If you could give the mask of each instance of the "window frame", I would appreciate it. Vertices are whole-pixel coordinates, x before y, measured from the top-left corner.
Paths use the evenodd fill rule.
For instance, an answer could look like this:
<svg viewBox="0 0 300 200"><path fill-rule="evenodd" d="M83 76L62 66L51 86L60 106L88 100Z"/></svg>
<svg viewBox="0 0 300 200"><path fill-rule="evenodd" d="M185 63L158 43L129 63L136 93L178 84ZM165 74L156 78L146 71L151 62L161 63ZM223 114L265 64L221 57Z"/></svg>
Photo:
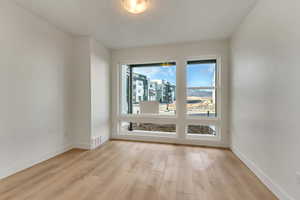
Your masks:
<svg viewBox="0 0 300 200"><path fill-rule="evenodd" d="M176 60L172 59L165 59L167 60L162 59L158 61L148 61L136 62L138 61L132 62L134 61L128 62L124 61L119 63L118 66L118 82L119 80L117 92L118 92L118 100L117 98L118 104L117 110L118 114L118 117L122 117L141 118L153 118L153 117L162 119L163 118L171 118L176 119L178 115L177 112L173 115L152 114L126 114L122 113L122 98L120 94L120 93L122 89L122 66L125 65L144 65L162 63L175 63L176 69L176 75L175 73L176 79L176 99L177 101L178 97L177 77L177 68L178 63ZM176 101L176 109L177 111L178 106L178 102Z"/></svg>
<svg viewBox="0 0 300 200"><path fill-rule="evenodd" d="M180 57L175 55L169 59L161 58L163 59L122 60L116 63L117 66L114 77L116 77L116 113L116 120L114 123L114 130L113 135L115 138L134 139L140 139L144 141L168 141L178 143L184 142L185 143L193 143L198 144L202 142L220 142L222 139L222 128L223 124L221 120L223 115L221 106L222 100L221 76L222 70L221 65L222 63L221 56L212 55L204 56ZM122 100L121 96L122 88L122 65L136 65L154 63L165 63L167 62L174 62L176 65L176 110L177 112L173 115L147 114L126 114L122 113ZM215 83L216 93L216 109L218 109L216 117L207 117L191 116L187 115L187 92L186 69L188 61L197 61L200 60L216 60L216 79ZM146 134L138 131L133 135L120 130L121 121L140 122L164 124L176 124L176 134L170 133L172 134L166 133L158 134L158 132L147 132ZM187 132L187 125L212 125L216 127L216 136L196 135L192 137ZM161 137L161 140L157 139Z"/></svg>
<svg viewBox="0 0 300 200"><path fill-rule="evenodd" d="M215 98L216 104L215 102L216 117L198 116L192 116L188 114L187 109L187 102L185 105L185 115L187 120L214 121L220 121L221 119L222 114L221 109L221 82L221 58L218 56L206 56L202 57L189 57L184 60L185 66L185 75L184 73L185 79L185 101L186 103L188 99L187 92L188 89L214 89L215 91ZM188 87L187 76L187 72L188 62L199 61L205 61L208 60L215 60L216 62L215 87Z"/></svg>
<svg viewBox="0 0 300 200"><path fill-rule="evenodd" d="M222 130L221 126L222 122L222 106L221 108L222 100L221 77L222 69L221 65L222 61L220 56L196 56L192 57L186 57L184 60L184 71L185 93L185 100L184 113L185 117L184 132L185 139L197 141L197 140L214 141L221 141L222 134ZM216 113L217 113L216 117L198 116L194 116L188 115L187 108L187 99L188 101L187 92L188 87L187 76L187 70L188 62L195 61L204 61L207 60L216 60L216 68L215 83L215 87L214 87L216 91L215 95L216 97ZM189 125L212 125L216 127L216 135L214 136L202 135L194 135L188 134L187 129L188 124ZM208 87L199 87L203 89Z"/></svg>
<svg viewBox="0 0 300 200"><path fill-rule="evenodd" d="M159 137L172 138L176 138L177 136L177 130L178 128L175 122L156 122L150 121L150 122L146 119L137 120L133 120L123 119L124 120L119 120L119 123L118 130L121 135L132 136L138 136ZM145 123L164 124L174 124L176 129L175 132L171 132L153 131L144 131L140 130L128 131L123 131L121 125L122 122L135 123ZM148 121L145 121L146 120Z"/></svg>
<svg viewBox="0 0 300 200"><path fill-rule="evenodd" d="M209 140L213 141L222 139L221 138L221 134L220 133L221 129L219 125L212 123L196 122L198 123L187 123L185 127L185 131L186 139L191 140ZM216 134L217 135L200 134L194 134L188 133L188 126L190 125L197 125L206 126L204 125L211 126L215 126Z"/></svg>

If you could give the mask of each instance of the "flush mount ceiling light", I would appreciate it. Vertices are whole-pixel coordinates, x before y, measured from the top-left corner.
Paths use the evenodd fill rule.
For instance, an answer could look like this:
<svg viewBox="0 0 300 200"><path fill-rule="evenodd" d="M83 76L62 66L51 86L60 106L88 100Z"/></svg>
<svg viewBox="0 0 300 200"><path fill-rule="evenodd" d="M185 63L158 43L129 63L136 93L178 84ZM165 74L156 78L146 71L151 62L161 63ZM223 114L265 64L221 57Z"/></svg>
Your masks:
<svg viewBox="0 0 300 200"><path fill-rule="evenodd" d="M122 0L122 3L125 9L129 12L134 14L138 14L144 12L147 8L150 0Z"/></svg>

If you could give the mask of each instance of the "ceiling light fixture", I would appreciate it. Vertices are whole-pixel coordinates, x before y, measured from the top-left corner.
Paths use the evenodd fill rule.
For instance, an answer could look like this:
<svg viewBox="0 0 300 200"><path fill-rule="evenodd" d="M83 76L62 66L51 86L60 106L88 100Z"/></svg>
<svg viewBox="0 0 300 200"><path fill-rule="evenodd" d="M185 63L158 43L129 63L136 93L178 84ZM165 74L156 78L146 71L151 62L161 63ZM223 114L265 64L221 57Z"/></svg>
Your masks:
<svg viewBox="0 0 300 200"><path fill-rule="evenodd" d="M134 14L138 14L144 12L147 8L150 0L122 0L123 5L125 9L129 12Z"/></svg>

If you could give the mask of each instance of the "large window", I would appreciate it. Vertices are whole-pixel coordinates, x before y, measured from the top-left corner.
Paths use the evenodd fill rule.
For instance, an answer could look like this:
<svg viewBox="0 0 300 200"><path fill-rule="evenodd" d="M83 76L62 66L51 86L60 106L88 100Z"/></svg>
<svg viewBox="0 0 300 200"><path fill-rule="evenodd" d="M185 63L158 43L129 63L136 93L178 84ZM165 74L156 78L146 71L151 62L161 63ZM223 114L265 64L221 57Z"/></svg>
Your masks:
<svg viewBox="0 0 300 200"><path fill-rule="evenodd" d="M187 113L189 116L210 117L217 117L216 101L217 93L216 82L217 78L216 74L217 64L216 60L201 60L199 61L188 61L187 66L186 75L187 73Z"/></svg>
<svg viewBox="0 0 300 200"><path fill-rule="evenodd" d="M220 138L220 109L220 98L218 98L220 91L218 87L219 77L217 71L219 71L217 60L216 58L200 60L186 60L185 65L183 59L177 61L183 64L176 66L176 62L166 62L135 64L120 64L119 71L120 82L118 91L119 105L118 120L116 129L119 135L131 137L137 136L164 137L176 138L182 140L200 140L204 139L213 140L219 140Z"/></svg>
<svg viewBox="0 0 300 200"><path fill-rule="evenodd" d="M122 65L121 73L122 81L122 87L121 106L123 114L149 114L172 115L176 114L176 63L172 62L166 63L139 64L131 65Z"/></svg>

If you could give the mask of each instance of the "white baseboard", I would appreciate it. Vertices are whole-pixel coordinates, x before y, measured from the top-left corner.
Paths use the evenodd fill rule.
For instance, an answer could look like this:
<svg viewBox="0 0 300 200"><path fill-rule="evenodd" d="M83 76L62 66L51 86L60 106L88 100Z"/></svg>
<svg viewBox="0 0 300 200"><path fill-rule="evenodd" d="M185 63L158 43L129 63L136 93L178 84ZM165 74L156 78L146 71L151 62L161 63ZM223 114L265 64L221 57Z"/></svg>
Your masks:
<svg viewBox="0 0 300 200"><path fill-rule="evenodd" d="M252 161L245 156L240 150L235 147L231 147L232 152L251 170L268 188L271 191L281 200L295 200L295 199L291 197L277 184L263 171Z"/></svg>
<svg viewBox="0 0 300 200"><path fill-rule="evenodd" d="M40 157L32 159L30 159L23 163L16 163L12 165L12 166L8 168L3 170L1 168L0 176L0 180L7 177L24 170L38 164L56 156L63 153L68 151L72 149L73 148L72 145L68 145L66 146L58 149L58 150L51 152L49 152Z"/></svg>

